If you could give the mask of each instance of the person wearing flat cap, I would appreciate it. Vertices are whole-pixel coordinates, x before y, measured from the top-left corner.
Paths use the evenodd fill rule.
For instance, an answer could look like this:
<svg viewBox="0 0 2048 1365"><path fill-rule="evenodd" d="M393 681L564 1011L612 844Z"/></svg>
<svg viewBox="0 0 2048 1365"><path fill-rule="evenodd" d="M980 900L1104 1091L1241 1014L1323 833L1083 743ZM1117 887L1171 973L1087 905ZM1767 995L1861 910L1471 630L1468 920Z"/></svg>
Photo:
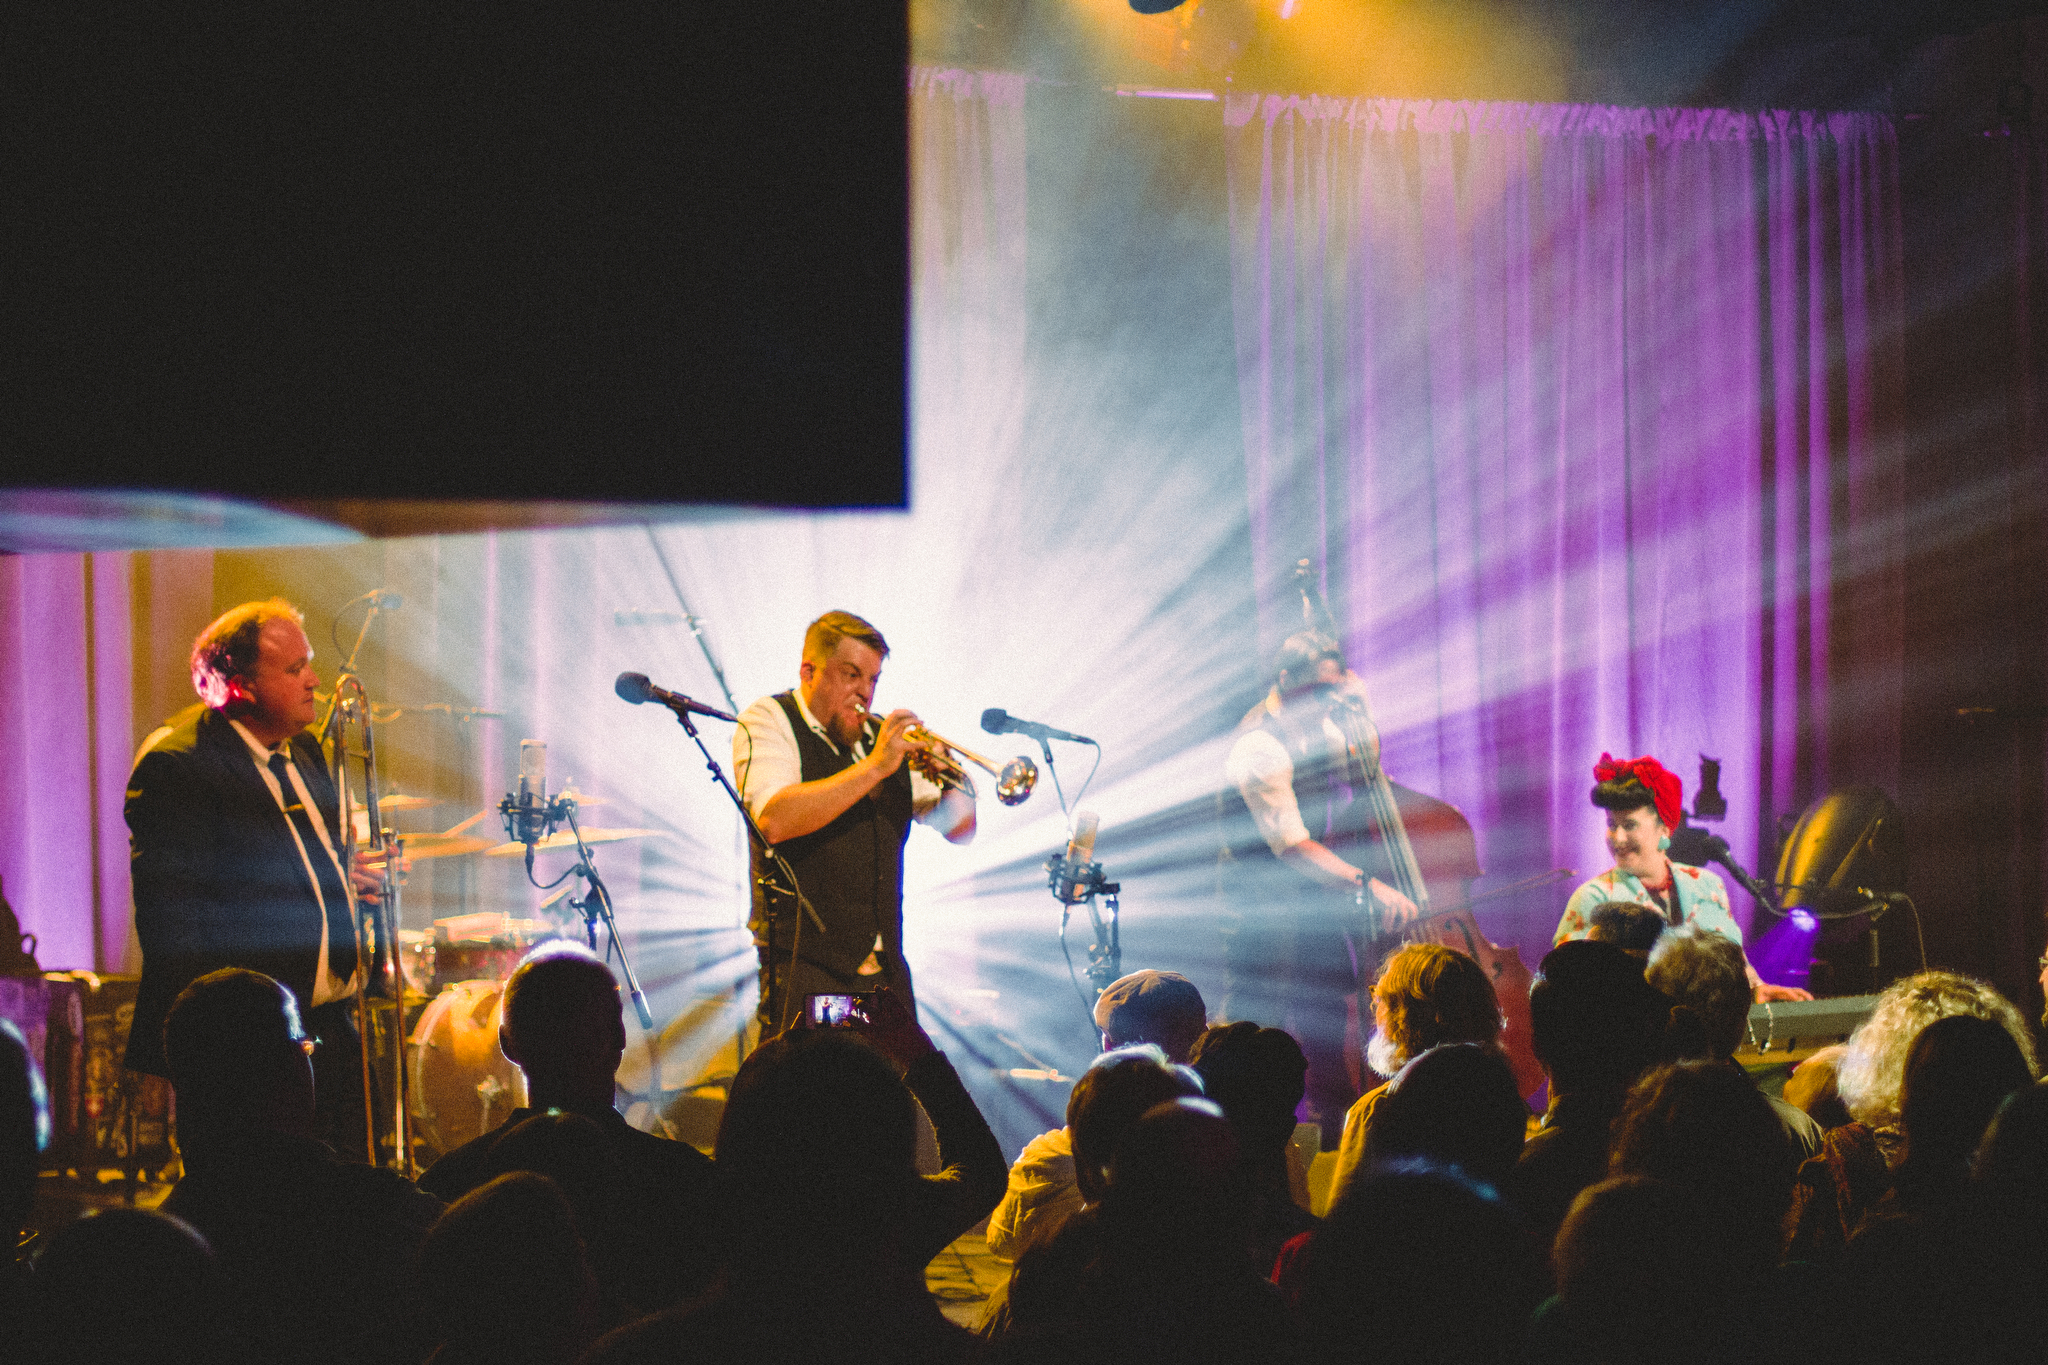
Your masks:
<svg viewBox="0 0 2048 1365"><path fill-rule="evenodd" d="M1193 1044L1206 1028L1206 1005L1198 989L1184 975L1146 968L1123 976L1104 989L1097 1002L1093 1017L1105 1052L1145 1043L1158 1046L1169 1063L1185 1064ZM1013 1261L1039 1229L1049 1230L1082 1205L1074 1164L1071 1133L1063 1126L1032 1138L1011 1168L1005 1195L987 1221L987 1248L998 1260Z"/></svg>
<svg viewBox="0 0 2048 1365"><path fill-rule="evenodd" d="M1668 855L1671 833L1683 822L1682 781L1651 756L1619 761L1604 752L1595 767L1591 803L1606 812L1606 841L1616 865L1580 886L1569 899L1553 938L1554 945L1591 936L1593 911L1607 902L1632 902L1654 909L1671 925L1693 924L1742 946L1744 933L1732 913L1726 887L1716 872L1672 861ZM1811 1000L1805 990L1763 982L1752 965L1744 963L1755 1000Z"/></svg>
<svg viewBox="0 0 2048 1365"><path fill-rule="evenodd" d="M1147 969L1124 975L1105 988L1096 1003L1093 1016L1105 1051L1146 1042L1158 1045L1172 1063L1185 1063L1195 1040L1207 1027L1205 1003L1197 987L1185 976L1172 972Z"/></svg>

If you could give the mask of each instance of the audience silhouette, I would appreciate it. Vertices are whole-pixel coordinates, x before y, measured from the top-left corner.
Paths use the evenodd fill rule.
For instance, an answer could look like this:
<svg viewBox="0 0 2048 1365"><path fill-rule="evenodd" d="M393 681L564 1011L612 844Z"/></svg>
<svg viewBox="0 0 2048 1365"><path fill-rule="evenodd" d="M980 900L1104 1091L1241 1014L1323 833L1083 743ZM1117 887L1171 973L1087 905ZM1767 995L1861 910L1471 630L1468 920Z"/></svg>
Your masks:
<svg viewBox="0 0 2048 1365"><path fill-rule="evenodd" d="M53 1235L36 1257L35 1286L41 1319L32 1350L14 1358L52 1365L95 1365L116 1361L155 1365L208 1365L233 1353L233 1343L223 1337L220 1319L220 1283L213 1250L188 1223L164 1214L138 1209L113 1209L89 1213ZM29 1344L17 1336L16 1347Z"/></svg>
<svg viewBox="0 0 2048 1365"><path fill-rule="evenodd" d="M1269 1269L1286 1241L1315 1227L1316 1220L1295 1202L1288 1169L1288 1149L1296 1124L1296 1112L1306 1092L1307 1059L1299 1044L1286 1032L1244 1021L1211 1027L1197 1039L1190 1053L1191 1064L1202 1079L1205 1094L1222 1108L1239 1145L1247 1189L1252 1202L1248 1242L1254 1266Z"/></svg>
<svg viewBox="0 0 2048 1365"><path fill-rule="evenodd" d="M419 1256L419 1276L431 1289L431 1321L437 1344L430 1365L569 1365L599 1332L599 1292L568 1200L548 1177L524 1170L496 1177L452 1203L426 1237Z"/></svg>
<svg viewBox="0 0 2048 1365"><path fill-rule="evenodd" d="M1206 1007L1197 987L1182 975L1145 968L1116 979L1098 997L1093 1016L1105 1054L1140 1044L1154 1044L1170 1062L1183 1063L1206 1024ZM1010 1172L1004 1197L990 1217L986 1235L988 1248L998 1259L1014 1261L1037 1228L1051 1229L1081 1207L1084 1201L1075 1179L1071 1127L1048 1130L1028 1142Z"/></svg>
<svg viewBox="0 0 2048 1365"><path fill-rule="evenodd" d="M728 1233L724 1278L710 1294L609 1334L587 1356L603 1365L647 1361L807 1361L850 1353L868 1362L963 1360L974 1348L974 1337L945 1320L922 1282L926 1263L995 1207L1006 1176L999 1147L951 1066L892 994L881 992L872 1029L794 1029L761 1046L740 1067L720 1126L716 1152L718 1196ZM945 1170L922 1177L916 1167L916 1108L921 1103L932 1122Z"/></svg>
<svg viewBox="0 0 2048 1365"><path fill-rule="evenodd" d="M440 1202L396 1174L341 1160L316 1137L311 1055L290 990L266 975L242 969L221 969L197 979L179 995L164 1024L164 1045L177 1105L177 1134L186 1172L161 1207L198 1229L217 1256L223 1283L222 1325L235 1353L264 1362L400 1363L414 1365L424 1353L412 1262L421 1241L441 1210Z"/></svg>
<svg viewBox="0 0 2048 1365"><path fill-rule="evenodd" d="M534 950L515 970L506 987L499 1046L526 1075L529 1100L498 1128L447 1154L419 1179L422 1190L452 1201L505 1173L527 1169L550 1177L575 1206L599 1282L615 1305L614 1314L630 1318L677 1302L707 1286L718 1264L718 1237L712 1204L713 1162L693 1147L629 1127L615 1106L616 1074L626 1043L622 1001L610 968L581 945L557 941Z"/></svg>
<svg viewBox="0 0 2048 1365"><path fill-rule="evenodd" d="M1311 1359L1382 1360L1410 1365L1502 1365L1519 1359L1531 1314L1545 1293L1544 1270L1521 1218L1498 1194L1457 1171L1422 1159L1370 1164L1336 1203L1307 1249L1297 1304Z"/></svg>

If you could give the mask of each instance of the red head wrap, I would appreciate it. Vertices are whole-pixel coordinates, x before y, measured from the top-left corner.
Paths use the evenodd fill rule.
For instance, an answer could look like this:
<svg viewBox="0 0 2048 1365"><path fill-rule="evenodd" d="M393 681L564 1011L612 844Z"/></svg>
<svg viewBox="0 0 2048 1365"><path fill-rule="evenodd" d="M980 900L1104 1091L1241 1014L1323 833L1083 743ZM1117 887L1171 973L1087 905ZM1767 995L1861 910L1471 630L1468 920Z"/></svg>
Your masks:
<svg viewBox="0 0 2048 1365"><path fill-rule="evenodd" d="M1617 760L1604 751L1593 771L1596 781L1604 783L1633 777L1649 790L1658 818L1671 830L1679 829L1682 818L1682 781L1653 757L1646 756L1630 760Z"/></svg>

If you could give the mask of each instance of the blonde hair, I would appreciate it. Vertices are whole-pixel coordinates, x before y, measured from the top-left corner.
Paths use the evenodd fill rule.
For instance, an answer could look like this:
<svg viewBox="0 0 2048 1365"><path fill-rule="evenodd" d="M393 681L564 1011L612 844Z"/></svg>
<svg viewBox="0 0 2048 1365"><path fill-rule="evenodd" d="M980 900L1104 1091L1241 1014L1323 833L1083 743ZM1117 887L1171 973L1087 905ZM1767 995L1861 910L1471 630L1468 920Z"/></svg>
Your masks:
<svg viewBox="0 0 2048 1365"><path fill-rule="evenodd" d="M1897 981L1882 993L1870 1017L1852 1033L1839 1066L1836 1089L1853 1119L1877 1130L1898 1126L1905 1068L1914 1041L1931 1022L1953 1015L1970 1015L2000 1024L2017 1044L2031 1076L2039 1077L2039 1065L2030 1031L2016 1008L1987 983L1958 973L1936 969Z"/></svg>
<svg viewBox="0 0 2048 1365"><path fill-rule="evenodd" d="M1389 1040L1409 1059L1441 1043L1494 1043L1503 1024L1498 1001L1483 968L1469 956L1439 944L1421 943L1404 946L1388 958L1372 993L1374 1000L1387 1006Z"/></svg>
<svg viewBox="0 0 2048 1365"><path fill-rule="evenodd" d="M812 622L806 630L802 658L813 663L822 663L833 655L842 639L852 638L872 649L883 658L887 657L889 648L883 636L871 623L849 612L833 609Z"/></svg>

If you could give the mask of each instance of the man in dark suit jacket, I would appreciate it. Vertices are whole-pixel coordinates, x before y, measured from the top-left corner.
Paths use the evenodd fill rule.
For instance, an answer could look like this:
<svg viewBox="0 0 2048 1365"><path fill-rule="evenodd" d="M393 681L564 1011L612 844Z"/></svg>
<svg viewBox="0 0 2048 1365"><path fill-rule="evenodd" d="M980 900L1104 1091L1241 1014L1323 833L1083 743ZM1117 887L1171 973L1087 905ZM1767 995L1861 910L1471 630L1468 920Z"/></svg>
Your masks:
<svg viewBox="0 0 2048 1365"><path fill-rule="evenodd" d="M208 627L195 642L191 666L202 703L178 714L146 743L125 793L136 923L145 959L126 1061L132 1069L165 1075L161 1028L175 998L194 979L223 967L249 968L274 978L293 992L308 1032L322 1042L314 1065L322 1137L355 1158L365 1154L360 1044L350 1010L361 980L352 905L342 866L337 794L309 725L316 719L316 676L299 612L281 599L239 605ZM357 883L372 881L366 858Z"/></svg>

